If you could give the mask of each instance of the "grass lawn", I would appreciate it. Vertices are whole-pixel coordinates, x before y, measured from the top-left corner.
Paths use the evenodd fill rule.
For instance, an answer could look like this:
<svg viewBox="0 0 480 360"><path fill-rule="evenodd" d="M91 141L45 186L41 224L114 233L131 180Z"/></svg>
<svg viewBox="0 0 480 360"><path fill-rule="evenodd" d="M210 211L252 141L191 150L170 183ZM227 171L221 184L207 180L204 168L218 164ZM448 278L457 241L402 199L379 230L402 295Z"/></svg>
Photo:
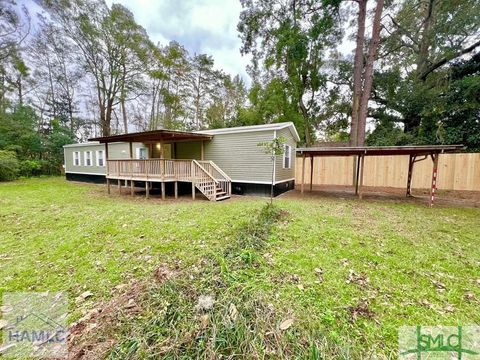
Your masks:
<svg viewBox="0 0 480 360"><path fill-rule="evenodd" d="M61 178L40 178L0 184L0 293L15 291L66 291L70 300L70 321L75 322L90 310L119 298L122 286L131 290L135 285L135 312L120 311L95 329L82 334L80 342L103 343L102 356L113 358L217 358L221 356L264 358L396 358L398 327L406 325L457 325L480 324L480 209L441 207L430 209L424 205L399 203L391 201L365 201L325 198L321 200L278 198L274 208L265 208L265 198L237 198L217 203L205 201L165 201L113 194L108 196L103 186L69 183ZM204 294L214 304L200 309L198 298ZM94 295L82 302L75 299L88 290ZM152 276L160 268L162 281L154 281Z"/></svg>

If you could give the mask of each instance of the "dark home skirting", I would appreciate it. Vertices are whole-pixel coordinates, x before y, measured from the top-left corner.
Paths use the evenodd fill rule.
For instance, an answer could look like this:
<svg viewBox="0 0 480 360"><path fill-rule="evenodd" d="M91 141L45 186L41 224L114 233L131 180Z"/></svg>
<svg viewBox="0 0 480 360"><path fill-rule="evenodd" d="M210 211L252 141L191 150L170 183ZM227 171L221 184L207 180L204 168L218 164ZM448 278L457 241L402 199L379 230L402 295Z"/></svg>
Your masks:
<svg viewBox="0 0 480 360"><path fill-rule="evenodd" d="M80 174L76 173L66 173L66 180L73 181L85 182L96 183L106 183L106 180L105 175Z"/></svg>
<svg viewBox="0 0 480 360"><path fill-rule="evenodd" d="M237 183L235 181L232 185L232 194L240 195L263 196L270 196L271 186L267 184ZM102 184L106 183L106 179L104 175L79 174L75 173L66 173L66 179L70 181L76 181ZM277 196L287 191L294 189L294 180L284 182L274 185L274 196ZM182 182L178 182L178 191L180 195L187 194L191 194L191 183ZM167 195L174 195L174 182L167 182L165 185ZM160 191L161 183L152 182L152 191L153 194ZM134 186L145 188L145 183L136 181ZM117 180L111 180L112 187L116 185ZM124 180L122 180L122 184L124 184Z"/></svg>
<svg viewBox="0 0 480 360"><path fill-rule="evenodd" d="M271 185L267 184L238 183L233 182L232 185L232 194L242 195L265 196L270 196L271 189ZM284 182L274 185L274 196L277 196L287 191L294 189L294 180Z"/></svg>

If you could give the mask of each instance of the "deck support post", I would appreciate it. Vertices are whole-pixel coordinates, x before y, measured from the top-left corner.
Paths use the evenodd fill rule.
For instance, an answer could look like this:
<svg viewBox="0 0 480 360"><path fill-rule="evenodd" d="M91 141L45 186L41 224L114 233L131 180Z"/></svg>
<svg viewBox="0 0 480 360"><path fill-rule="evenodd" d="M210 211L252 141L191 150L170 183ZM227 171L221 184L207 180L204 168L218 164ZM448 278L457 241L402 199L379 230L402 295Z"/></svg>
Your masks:
<svg viewBox="0 0 480 360"><path fill-rule="evenodd" d="M118 189L120 195L121 193L121 181L122 180L118 179Z"/></svg>
<svg viewBox="0 0 480 360"><path fill-rule="evenodd" d="M410 155L409 158L409 165L407 179L407 184L406 195L407 197L411 196L411 186L413 169L415 161L415 157L414 155Z"/></svg>
<svg viewBox="0 0 480 360"><path fill-rule="evenodd" d="M149 187L149 183L148 181L145 182L146 196L147 200L149 197L149 189L150 191Z"/></svg>
<svg viewBox="0 0 480 360"><path fill-rule="evenodd" d="M305 159L306 157L305 152L302 157L302 170L301 187L301 191L302 195L304 193L304 189L305 169Z"/></svg>
<svg viewBox="0 0 480 360"><path fill-rule="evenodd" d="M432 153L431 155L433 163L432 174L432 179L430 197L430 207L433 207L435 199L435 195L437 187L437 178L438 170L439 154L437 153Z"/></svg>
<svg viewBox="0 0 480 360"><path fill-rule="evenodd" d="M175 199L178 199L178 181L175 181L174 184L174 191Z"/></svg>
<svg viewBox="0 0 480 360"><path fill-rule="evenodd" d="M111 193L110 186L110 180L107 176L106 181L107 189L107 193L109 194Z"/></svg>
<svg viewBox="0 0 480 360"><path fill-rule="evenodd" d="M195 185L193 181L192 184L192 200L195 200Z"/></svg>
<svg viewBox="0 0 480 360"><path fill-rule="evenodd" d="M130 180L130 188L131 196L135 195L134 194L134 181L132 180Z"/></svg>
<svg viewBox="0 0 480 360"><path fill-rule="evenodd" d="M314 158L315 157L311 156L310 167L310 191L314 190L313 189L313 178Z"/></svg>
<svg viewBox="0 0 480 360"><path fill-rule="evenodd" d="M364 160L365 156L364 155L360 155L359 157L358 180L357 182L358 186L358 194L360 199L364 198L363 197L363 187L364 167Z"/></svg>
<svg viewBox="0 0 480 360"><path fill-rule="evenodd" d="M133 144L130 140L129 145L129 155L130 159L133 159Z"/></svg>
<svg viewBox="0 0 480 360"><path fill-rule="evenodd" d="M162 200L165 200L165 182L161 182L161 186Z"/></svg>

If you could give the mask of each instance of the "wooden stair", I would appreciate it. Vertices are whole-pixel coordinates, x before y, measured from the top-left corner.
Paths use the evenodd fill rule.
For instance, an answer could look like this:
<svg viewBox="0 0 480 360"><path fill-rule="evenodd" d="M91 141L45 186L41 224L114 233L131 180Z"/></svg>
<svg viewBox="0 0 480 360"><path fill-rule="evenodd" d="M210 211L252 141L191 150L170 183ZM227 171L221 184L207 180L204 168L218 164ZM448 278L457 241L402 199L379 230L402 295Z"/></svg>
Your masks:
<svg viewBox="0 0 480 360"><path fill-rule="evenodd" d="M200 161L192 160L192 177L195 187L201 191L210 201L219 201L229 199L231 194L231 179L212 161Z"/></svg>

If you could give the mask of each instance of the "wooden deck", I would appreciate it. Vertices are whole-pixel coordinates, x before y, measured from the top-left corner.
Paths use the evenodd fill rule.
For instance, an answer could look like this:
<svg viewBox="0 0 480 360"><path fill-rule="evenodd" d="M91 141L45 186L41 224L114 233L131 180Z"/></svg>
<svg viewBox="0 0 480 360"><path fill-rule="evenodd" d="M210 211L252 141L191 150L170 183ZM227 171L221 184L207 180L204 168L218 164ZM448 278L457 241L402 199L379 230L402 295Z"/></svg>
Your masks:
<svg viewBox="0 0 480 360"><path fill-rule="evenodd" d="M213 201L222 200L230 197L231 193L231 179L213 161L209 161L168 159L126 159L110 160L107 160L107 175L106 173L108 191L110 192L110 180L123 180L130 181L131 190L133 195L134 181L145 182L147 198L149 190L149 184L153 182L157 182L162 184L162 197L165 197L164 184L167 182L175 182L175 196L178 197L177 182L188 182L192 183L192 197L195 198L195 189L200 190L209 200Z"/></svg>

